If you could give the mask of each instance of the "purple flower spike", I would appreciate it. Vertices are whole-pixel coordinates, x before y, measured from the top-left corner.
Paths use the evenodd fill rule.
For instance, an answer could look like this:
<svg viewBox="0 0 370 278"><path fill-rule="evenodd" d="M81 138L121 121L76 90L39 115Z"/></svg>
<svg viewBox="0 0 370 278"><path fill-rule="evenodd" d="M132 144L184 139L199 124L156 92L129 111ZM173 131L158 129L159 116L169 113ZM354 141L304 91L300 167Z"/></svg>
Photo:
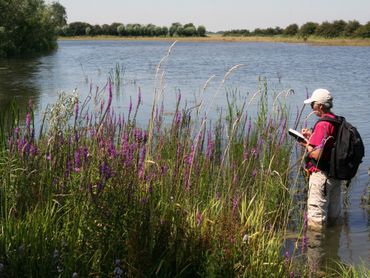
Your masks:
<svg viewBox="0 0 370 278"><path fill-rule="evenodd" d="M30 131L31 117L30 113L28 112L26 116L26 128L29 132Z"/></svg>
<svg viewBox="0 0 370 278"><path fill-rule="evenodd" d="M81 151L79 150L78 149L75 153L75 167L77 168L81 168L82 163L81 162Z"/></svg>
<svg viewBox="0 0 370 278"><path fill-rule="evenodd" d="M218 190L216 193L216 200L220 200L221 196L220 192Z"/></svg>
<svg viewBox="0 0 370 278"><path fill-rule="evenodd" d="M239 199L236 195L233 199L233 205L232 209L233 213L235 213L239 203Z"/></svg>
<svg viewBox="0 0 370 278"><path fill-rule="evenodd" d="M252 173L252 175L254 178L257 174L257 170L255 168Z"/></svg>

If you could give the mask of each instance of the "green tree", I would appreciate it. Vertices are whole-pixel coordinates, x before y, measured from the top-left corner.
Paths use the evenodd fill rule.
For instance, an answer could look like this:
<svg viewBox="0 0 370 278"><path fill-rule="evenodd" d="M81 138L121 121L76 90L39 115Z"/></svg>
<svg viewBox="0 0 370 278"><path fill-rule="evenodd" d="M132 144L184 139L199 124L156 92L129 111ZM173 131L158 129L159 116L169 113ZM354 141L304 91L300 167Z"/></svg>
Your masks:
<svg viewBox="0 0 370 278"><path fill-rule="evenodd" d="M340 37L338 36L342 35L346 26L346 22L342 20L337 20L339 21L335 21L332 23L330 23L326 21L321 24L316 28L315 33L317 36L321 36L327 38Z"/></svg>
<svg viewBox="0 0 370 278"><path fill-rule="evenodd" d="M117 27L117 32L119 36L124 36L126 32L125 26L122 24Z"/></svg>
<svg viewBox="0 0 370 278"><path fill-rule="evenodd" d="M53 23L58 27L62 27L66 25L67 23L67 16L65 7L63 6L58 2L53 2L50 7L52 16Z"/></svg>
<svg viewBox="0 0 370 278"><path fill-rule="evenodd" d="M182 25L182 24L178 22L174 23L173 22L169 29L169 34L170 36L179 35L177 34L178 32L178 28L183 26Z"/></svg>
<svg viewBox="0 0 370 278"><path fill-rule="evenodd" d="M163 36L167 36L169 33L169 31L168 27L165 26L160 29L162 29L161 34Z"/></svg>
<svg viewBox="0 0 370 278"><path fill-rule="evenodd" d="M344 29L343 34L345 36L349 37L354 36L355 33L357 29L361 26L359 22L356 20L352 20L354 21L349 21Z"/></svg>
<svg viewBox="0 0 370 278"><path fill-rule="evenodd" d="M299 28L297 24L291 24L289 25L284 29L283 34L289 36L293 36L297 35Z"/></svg>
<svg viewBox="0 0 370 278"><path fill-rule="evenodd" d="M206 29L203 25L199 25L197 28L197 35L201 37L205 37L206 35Z"/></svg>
<svg viewBox="0 0 370 278"><path fill-rule="evenodd" d="M95 25L91 27L91 35L93 36L102 35L102 29L100 25Z"/></svg>
<svg viewBox="0 0 370 278"><path fill-rule="evenodd" d="M183 26L182 34L183 36L187 36L188 37L197 35L197 31L196 28L193 23L188 23Z"/></svg>
<svg viewBox="0 0 370 278"><path fill-rule="evenodd" d="M91 25L87 23L83 22L73 22L68 25L67 37L68 36L82 36L86 35L86 30L89 26L91 29Z"/></svg>
<svg viewBox="0 0 370 278"><path fill-rule="evenodd" d="M118 23L114 22L115 23L110 24L108 30L108 34L106 35L117 36L118 34L117 29L121 24L122 26L122 23Z"/></svg>
<svg viewBox="0 0 370 278"><path fill-rule="evenodd" d="M307 22L300 27L299 31L299 35L305 37L307 37L314 34L316 29L318 25L317 23L311 22Z"/></svg>
<svg viewBox="0 0 370 278"><path fill-rule="evenodd" d="M370 21L365 24L366 25L361 26L355 31L354 36L359 37L366 38L370 38Z"/></svg>
<svg viewBox="0 0 370 278"><path fill-rule="evenodd" d="M91 26L87 26L89 27L86 27L85 31L85 35L90 36L91 34L91 30L92 30Z"/></svg>
<svg viewBox="0 0 370 278"><path fill-rule="evenodd" d="M38 52L46 50L50 50L56 47L55 23L50 7L45 4L43 0L16 0L10 1L0 0L0 26L1 30L0 39L0 56L12 56Z"/></svg>

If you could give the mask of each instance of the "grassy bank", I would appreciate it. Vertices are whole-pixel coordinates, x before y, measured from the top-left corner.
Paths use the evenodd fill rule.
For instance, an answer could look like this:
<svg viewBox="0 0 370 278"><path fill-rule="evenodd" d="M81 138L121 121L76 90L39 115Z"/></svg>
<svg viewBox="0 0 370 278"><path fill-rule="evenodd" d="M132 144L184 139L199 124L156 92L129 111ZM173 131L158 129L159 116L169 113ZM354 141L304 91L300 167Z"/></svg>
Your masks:
<svg viewBox="0 0 370 278"><path fill-rule="evenodd" d="M247 37L236 36L234 37L230 36L224 37L220 35L210 35L206 37L129 37L107 36L95 36L63 37L59 37L59 40L132 40L155 41L171 41L178 40L176 41L195 42L268 42L277 43L281 42L288 43L303 43L317 45L340 46L370 46L370 39L357 39L339 38L327 39L319 37L310 37L305 40L303 38L295 37L282 37L284 36L266 37L253 36Z"/></svg>
<svg viewBox="0 0 370 278"><path fill-rule="evenodd" d="M153 118L145 129L137 127L135 114L140 113L141 96L124 114L118 114L111 109L112 89L110 84L104 97L91 112L86 111L87 107L76 98L63 94L46 114L45 124L39 136L35 134L31 105L25 119L17 119L17 110L10 111L16 119L13 125L1 125L0 176L0 219L2 227L0 237L0 259L2 275L8 276L47 277L95 276L136 277L158 276L163 277L213 277L253 276L258 277L281 277L289 274L290 258L282 256L282 244L291 203L287 185L290 147L286 143L285 129L287 116L281 106L269 112L267 108L267 89L260 88L260 112L254 120L247 116L247 103L236 106L231 96L226 115L212 123L203 118L199 118L183 106L179 95L173 118L165 121L162 106L153 104Z"/></svg>

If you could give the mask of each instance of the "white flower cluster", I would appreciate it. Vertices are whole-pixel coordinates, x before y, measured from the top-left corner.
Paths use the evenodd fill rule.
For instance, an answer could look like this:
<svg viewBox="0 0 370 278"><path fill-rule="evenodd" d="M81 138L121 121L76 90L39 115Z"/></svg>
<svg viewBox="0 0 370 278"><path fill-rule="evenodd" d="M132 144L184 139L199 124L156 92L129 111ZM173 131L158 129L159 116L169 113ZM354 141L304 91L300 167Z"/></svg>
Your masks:
<svg viewBox="0 0 370 278"><path fill-rule="evenodd" d="M54 138L56 136L61 134L63 130L67 127L69 122L72 117L74 112L74 108L79 99L78 93L74 90L70 95L64 92L60 92L57 100L54 104L47 108L45 114L48 127L48 135L50 139Z"/></svg>

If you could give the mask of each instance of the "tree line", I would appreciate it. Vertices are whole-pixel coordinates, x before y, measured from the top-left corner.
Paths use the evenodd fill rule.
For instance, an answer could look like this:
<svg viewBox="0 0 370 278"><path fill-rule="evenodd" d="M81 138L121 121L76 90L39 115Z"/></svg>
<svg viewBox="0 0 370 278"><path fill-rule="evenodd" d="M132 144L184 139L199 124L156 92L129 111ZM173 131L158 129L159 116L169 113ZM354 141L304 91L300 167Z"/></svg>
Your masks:
<svg viewBox="0 0 370 278"><path fill-rule="evenodd" d="M73 22L57 28L56 33L59 36L63 36L67 37L74 36L97 36L101 35L116 36L134 36L157 37L174 36L187 37L198 36L202 37L206 36L206 28L202 25L197 27L192 23L182 24L177 22L172 24L169 28L165 26L162 27L151 24L144 25L138 24L129 24L117 23L98 25L94 25L84 22Z"/></svg>
<svg viewBox="0 0 370 278"><path fill-rule="evenodd" d="M370 21L363 25L356 20L345 22L347 21L341 20L336 20L332 22L325 21L320 24L313 22L307 22L300 26L296 24L290 24L284 29L279 27L262 29L256 28L253 32L246 29L240 29L222 32L223 36L275 36L279 35L290 36L299 36L305 38L312 36L317 36L325 38L347 37L348 38L370 38Z"/></svg>

